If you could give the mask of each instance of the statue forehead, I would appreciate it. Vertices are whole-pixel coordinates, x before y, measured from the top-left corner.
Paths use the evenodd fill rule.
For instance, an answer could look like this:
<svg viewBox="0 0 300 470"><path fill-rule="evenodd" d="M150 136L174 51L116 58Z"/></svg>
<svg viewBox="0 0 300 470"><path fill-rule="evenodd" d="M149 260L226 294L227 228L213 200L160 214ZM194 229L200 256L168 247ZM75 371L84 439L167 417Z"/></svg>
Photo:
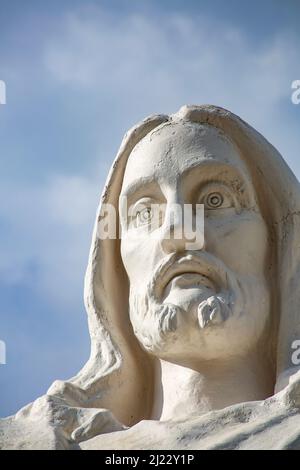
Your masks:
<svg viewBox="0 0 300 470"><path fill-rule="evenodd" d="M123 182L123 188L133 180L138 178L149 177L160 179L165 176L166 178L181 174L186 170L196 165L203 160L213 160L239 168L242 173L247 174L245 166L240 156L238 149L222 131L210 125L187 122L180 122L178 123L166 123L156 128L149 133L137 144L129 156L126 167Z"/></svg>

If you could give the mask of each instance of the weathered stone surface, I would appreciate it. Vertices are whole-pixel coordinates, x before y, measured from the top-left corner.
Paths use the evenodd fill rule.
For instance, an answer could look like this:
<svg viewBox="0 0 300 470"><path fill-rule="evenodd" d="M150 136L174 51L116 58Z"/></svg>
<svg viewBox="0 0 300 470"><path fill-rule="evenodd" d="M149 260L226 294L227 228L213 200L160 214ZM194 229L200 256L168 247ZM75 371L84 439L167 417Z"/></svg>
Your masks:
<svg viewBox="0 0 300 470"><path fill-rule="evenodd" d="M185 419L165 422L157 421L142 421L128 430L101 435L80 444L80 448L84 450L104 449L109 450L119 449L158 450L166 449L179 450L211 450L224 449L247 450L300 450L300 386L299 382L273 397L265 401L257 402L249 402L230 406L222 410L211 411L201 416ZM290 395L296 394L298 398L297 403Z"/></svg>

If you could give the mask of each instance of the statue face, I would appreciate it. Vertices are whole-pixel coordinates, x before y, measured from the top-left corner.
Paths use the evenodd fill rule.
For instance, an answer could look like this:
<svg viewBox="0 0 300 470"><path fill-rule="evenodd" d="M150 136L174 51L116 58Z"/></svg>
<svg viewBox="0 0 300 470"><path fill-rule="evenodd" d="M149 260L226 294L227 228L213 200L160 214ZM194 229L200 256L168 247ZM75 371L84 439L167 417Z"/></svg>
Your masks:
<svg viewBox="0 0 300 470"><path fill-rule="evenodd" d="M130 289L130 317L135 334L143 347L154 355L167 360L192 361L230 357L243 354L255 346L263 334L269 312L269 287L265 274L268 255L268 234L266 224L260 212L249 173L235 145L219 130L211 126L187 122L164 124L154 130L138 143L129 157L124 176L119 207L122 230L121 255L129 279ZM182 229L182 238L174 238L169 224L181 225L182 219L173 220L167 216L168 208L175 204L184 207L184 204L204 204L204 244L201 248L190 250ZM155 238L148 226L158 205L165 207L160 215ZM124 199L136 215L134 222L127 225L127 214L123 203Z"/></svg>

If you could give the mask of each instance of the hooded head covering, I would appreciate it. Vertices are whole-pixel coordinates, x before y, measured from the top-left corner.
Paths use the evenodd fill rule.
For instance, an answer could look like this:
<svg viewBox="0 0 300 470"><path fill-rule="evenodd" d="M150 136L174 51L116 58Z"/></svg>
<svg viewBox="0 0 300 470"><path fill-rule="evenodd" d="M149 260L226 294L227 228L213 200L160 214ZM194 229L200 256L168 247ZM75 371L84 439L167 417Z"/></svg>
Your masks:
<svg viewBox="0 0 300 470"><path fill-rule="evenodd" d="M71 405L84 407L107 408L124 424L131 425L148 417L152 404L152 358L142 350L133 334L129 319L128 306L129 289L127 276L121 260L119 238L100 240L97 234L103 204L112 204L118 214L118 202L127 160L135 145L151 131L164 123L186 121L214 126L224 132L236 145L250 173L262 214L268 226L271 243L273 247L270 264L268 268L272 270L270 335L275 338L273 361L276 372L274 393L285 387L291 376L300 368L291 363L293 341L300 338L300 290L299 286L300 266L300 187L298 181L277 150L259 133L233 113L215 106L205 105L201 106L183 106L175 115L153 115L140 122L126 133L107 179L97 213L85 282L85 302L88 318L91 341L91 354L89 360L80 372L67 382L57 381L48 389L48 394L59 396Z"/></svg>

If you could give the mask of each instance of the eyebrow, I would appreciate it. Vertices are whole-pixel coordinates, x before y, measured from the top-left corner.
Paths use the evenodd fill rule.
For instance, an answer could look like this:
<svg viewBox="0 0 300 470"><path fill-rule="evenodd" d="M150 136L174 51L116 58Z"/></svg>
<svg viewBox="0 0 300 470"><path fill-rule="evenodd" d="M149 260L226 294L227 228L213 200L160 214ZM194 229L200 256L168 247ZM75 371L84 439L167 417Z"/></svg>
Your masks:
<svg viewBox="0 0 300 470"><path fill-rule="evenodd" d="M246 183L246 187L248 187L248 178L236 167L229 163L218 161L208 158L199 162L197 160L187 167L182 170L181 177L187 177L192 171L199 170L207 168L213 169L214 168L219 170L219 174L222 171L227 170L237 178L243 183ZM154 186L162 193L159 183L155 179L155 174L152 175L139 178L130 183L124 190L123 195L130 198L136 195L142 191L149 189Z"/></svg>
<svg viewBox="0 0 300 470"><path fill-rule="evenodd" d="M132 197L137 194L142 190L147 190L147 187L149 190L151 186L155 186L161 193L161 190L159 184L154 180L153 176L149 177L143 177L135 180L128 185L121 193L124 196L128 197Z"/></svg>
<svg viewBox="0 0 300 470"><path fill-rule="evenodd" d="M187 167L183 169L182 174L184 176L188 175L192 170L195 170L203 168L208 168L212 169L215 168L219 170L229 170L229 172L233 173L242 180L246 179L244 172L242 171L238 168L230 163L226 162L222 162L219 160L215 160L212 158L207 158L207 159L200 161L202 162L196 161L192 163L192 164Z"/></svg>

